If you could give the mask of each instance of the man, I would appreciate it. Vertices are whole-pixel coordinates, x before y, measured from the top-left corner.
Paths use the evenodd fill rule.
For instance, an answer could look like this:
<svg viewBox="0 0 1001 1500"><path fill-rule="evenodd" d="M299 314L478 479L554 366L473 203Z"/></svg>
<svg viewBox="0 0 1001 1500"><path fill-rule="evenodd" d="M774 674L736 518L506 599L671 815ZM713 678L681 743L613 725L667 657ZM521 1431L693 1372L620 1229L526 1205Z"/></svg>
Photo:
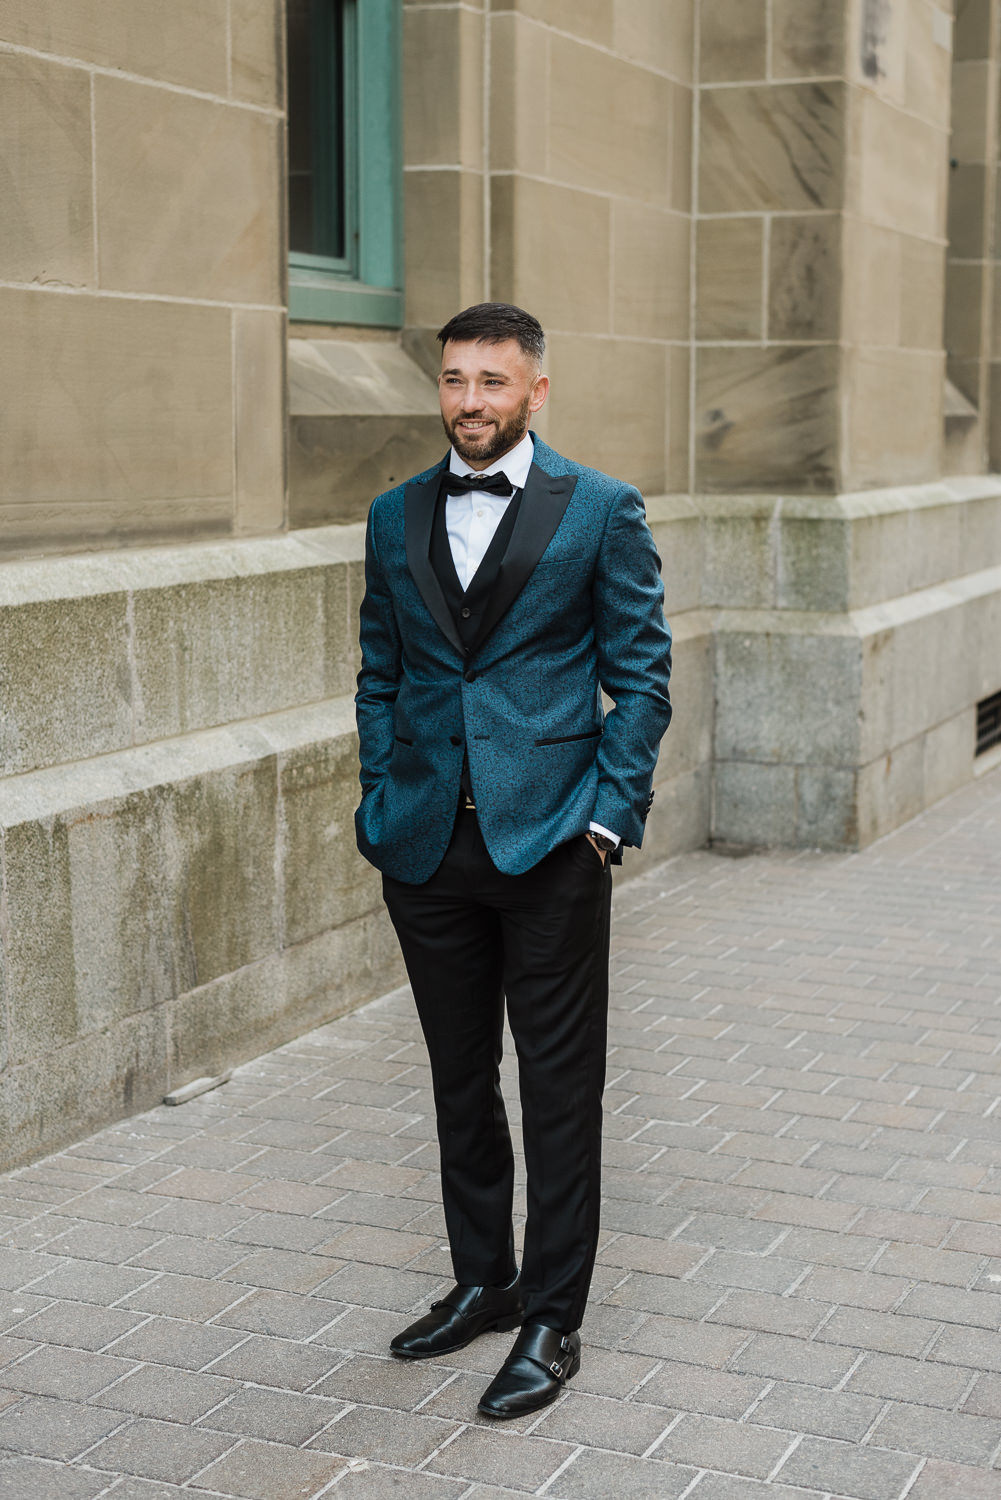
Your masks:
<svg viewBox="0 0 1001 1500"><path fill-rule="evenodd" d="M620 843L640 845L660 738L669 723L670 634L663 620L659 562L636 489L561 457L527 430L548 394L542 328L526 311L503 304L482 304L458 314L441 331L440 409L452 449L441 464L375 499L369 515L357 704L363 797L355 819L360 850L383 874L384 895L404 956L430 1058L441 1158L443 1201L456 1287L390 1343L395 1355L415 1359L451 1354L488 1329L522 1331L479 1405L484 1414L508 1419L545 1406L580 1367L579 1333L596 1251L599 1211L602 1094L605 1066L611 871ZM518 1276L512 1233L513 1159L499 1079L505 997L518 1057L528 1192L523 1268ZM605 718L600 688L615 702Z"/></svg>

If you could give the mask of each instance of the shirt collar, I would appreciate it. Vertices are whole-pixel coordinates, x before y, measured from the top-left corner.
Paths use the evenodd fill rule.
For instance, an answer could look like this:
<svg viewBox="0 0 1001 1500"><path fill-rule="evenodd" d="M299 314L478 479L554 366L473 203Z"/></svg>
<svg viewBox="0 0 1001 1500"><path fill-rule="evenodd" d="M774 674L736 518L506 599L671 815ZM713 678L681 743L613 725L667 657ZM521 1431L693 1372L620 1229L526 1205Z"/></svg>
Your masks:
<svg viewBox="0 0 1001 1500"><path fill-rule="evenodd" d="M529 432L524 437L517 445L488 466L484 471L474 471L484 474L504 473L514 488L524 489L534 458L534 442ZM452 447L449 458L449 468L452 473L464 475L475 473Z"/></svg>

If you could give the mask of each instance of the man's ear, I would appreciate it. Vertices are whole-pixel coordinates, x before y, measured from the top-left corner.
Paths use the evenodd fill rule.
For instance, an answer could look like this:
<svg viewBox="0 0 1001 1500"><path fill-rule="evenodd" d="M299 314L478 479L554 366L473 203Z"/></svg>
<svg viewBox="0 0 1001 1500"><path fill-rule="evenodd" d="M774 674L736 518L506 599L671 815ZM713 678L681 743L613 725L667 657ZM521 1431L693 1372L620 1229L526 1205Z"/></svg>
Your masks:
<svg viewBox="0 0 1001 1500"><path fill-rule="evenodd" d="M540 375L537 380L530 401L530 412L537 412L544 405L549 393L550 383L548 376Z"/></svg>

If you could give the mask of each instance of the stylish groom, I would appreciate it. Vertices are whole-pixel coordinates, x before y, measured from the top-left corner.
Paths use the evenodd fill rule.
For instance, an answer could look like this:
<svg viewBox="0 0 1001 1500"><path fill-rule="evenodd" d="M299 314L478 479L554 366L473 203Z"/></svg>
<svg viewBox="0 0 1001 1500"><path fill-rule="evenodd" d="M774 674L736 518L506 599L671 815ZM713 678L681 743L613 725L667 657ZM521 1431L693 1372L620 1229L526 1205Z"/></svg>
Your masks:
<svg viewBox="0 0 1001 1500"><path fill-rule="evenodd" d="M636 488L560 456L528 430L547 397L543 330L534 317L510 304L481 304L458 314L441 331L440 405L451 450L438 465L374 500L368 521L357 711L363 796L355 820L360 851L383 873L384 897L401 945L430 1057L441 1157L443 1205L457 1286L390 1343L393 1354L413 1360L450 1355L486 1330L520 1330L510 1354L480 1400L480 1412L499 1418L517 1417L553 1401L580 1364L580 1328L594 1262L599 1223L601 1100L605 1072L611 870L622 845L640 845L660 740L669 722L670 634L663 617L659 562ZM518 1060L529 1203L520 1276L512 1233L513 1156L499 1079L505 999Z"/></svg>

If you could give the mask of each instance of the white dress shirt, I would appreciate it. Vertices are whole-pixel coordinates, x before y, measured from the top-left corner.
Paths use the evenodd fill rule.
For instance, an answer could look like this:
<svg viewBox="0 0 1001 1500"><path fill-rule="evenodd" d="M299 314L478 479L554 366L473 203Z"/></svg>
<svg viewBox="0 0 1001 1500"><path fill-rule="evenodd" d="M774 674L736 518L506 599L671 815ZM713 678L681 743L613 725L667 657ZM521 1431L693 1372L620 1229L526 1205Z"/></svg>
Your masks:
<svg viewBox="0 0 1001 1500"><path fill-rule="evenodd" d="M479 567L510 501L510 497L504 498L482 491L471 491L464 494L447 496L445 522L452 557L461 586L466 590ZM531 437L529 433L513 448L483 470L474 472L452 447L449 460L450 472L463 476L479 473L487 475L503 472L515 489L524 489L534 458L534 445ZM589 829L621 842L617 834L592 821Z"/></svg>
<svg viewBox="0 0 1001 1500"><path fill-rule="evenodd" d="M510 497L504 498L482 491L447 496L445 519L450 548L460 583L465 592L479 567L510 501ZM518 445L479 473L487 475L503 472L516 489L524 489L534 458L534 445L528 433ZM450 454L450 472L464 476L475 473L453 448Z"/></svg>

